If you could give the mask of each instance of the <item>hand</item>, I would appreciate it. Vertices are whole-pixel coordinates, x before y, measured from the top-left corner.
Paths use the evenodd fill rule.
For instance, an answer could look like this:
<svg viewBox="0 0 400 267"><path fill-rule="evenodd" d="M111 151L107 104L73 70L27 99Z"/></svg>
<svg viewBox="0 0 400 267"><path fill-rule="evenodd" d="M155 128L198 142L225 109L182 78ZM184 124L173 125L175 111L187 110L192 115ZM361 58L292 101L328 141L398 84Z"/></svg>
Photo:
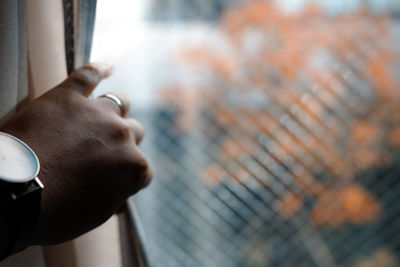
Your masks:
<svg viewBox="0 0 400 267"><path fill-rule="evenodd" d="M39 176L45 187L42 193L41 213L37 235L32 244L48 245L55 244L70 240L100 225L113 215L129 196L133 195L150 182L151 174L147 161L138 147L144 134L141 126L136 120L124 118L129 108L129 101L121 93L112 92L123 101L123 111L111 100L106 98L88 99L88 97L100 81L111 74L112 68L107 65L98 63L87 65L76 71L62 83L19 112L1 127L1 131L14 135L29 145L36 153L41 164Z"/></svg>

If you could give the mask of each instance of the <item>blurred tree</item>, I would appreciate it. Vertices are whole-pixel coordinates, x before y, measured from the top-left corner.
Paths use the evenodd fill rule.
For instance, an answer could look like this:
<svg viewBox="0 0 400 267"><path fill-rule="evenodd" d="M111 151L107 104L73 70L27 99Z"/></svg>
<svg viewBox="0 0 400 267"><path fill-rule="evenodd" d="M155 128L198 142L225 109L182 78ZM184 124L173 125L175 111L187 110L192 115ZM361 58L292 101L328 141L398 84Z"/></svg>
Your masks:
<svg viewBox="0 0 400 267"><path fill-rule="evenodd" d="M179 127L184 131L201 131L211 138L215 138L218 152L218 160L205 167L203 177L210 186L226 183L246 184L251 178L259 183L260 188L278 183L284 186L284 191L277 203L279 216L287 220L306 207L304 200L310 197L313 201L309 215L312 222L317 225L342 226L346 223L363 224L376 220L382 212L378 199L358 182L360 175L368 169L390 164L392 150L400 147L400 98L399 81L394 74L395 63L400 58L392 44L388 18L361 7L357 12L328 17L314 4L310 4L298 12L289 15L277 6L276 1L248 1L244 4L226 10L221 17L219 26L223 39L222 44L211 44L200 47L186 47L180 55L182 63L205 78L194 86L198 89L188 92L187 87L179 84L164 88L160 94L163 102L176 106L180 111ZM221 135L217 138L210 132L212 127L217 128ZM227 166L233 164L239 169L231 173ZM209 122L202 123L205 116ZM244 157L251 160L243 163ZM229 181L226 174L233 179Z"/></svg>

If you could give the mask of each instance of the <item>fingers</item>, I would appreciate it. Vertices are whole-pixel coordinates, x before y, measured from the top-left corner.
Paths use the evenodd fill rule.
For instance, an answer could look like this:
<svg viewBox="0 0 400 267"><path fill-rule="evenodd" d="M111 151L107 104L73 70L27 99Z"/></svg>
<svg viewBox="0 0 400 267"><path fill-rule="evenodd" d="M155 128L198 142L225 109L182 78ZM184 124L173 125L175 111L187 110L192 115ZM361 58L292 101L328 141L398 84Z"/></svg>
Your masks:
<svg viewBox="0 0 400 267"><path fill-rule="evenodd" d="M144 135L144 129L140 123L134 119L129 118L125 120L131 130L133 134L135 141L136 144L139 145L143 139Z"/></svg>
<svg viewBox="0 0 400 267"><path fill-rule="evenodd" d="M132 190L133 188L132 194L147 186L150 182L152 178L152 172L146 158L138 146L137 146L141 141L143 139L144 133L143 127L141 126L139 122L133 119L124 119L124 122L130 126L131 132L134 137L136 145L130 144L127 143L124 148L119 150L120 154L125 160L124 160L127 164L129 169L131 173L131 178L129 184L133 185Z"/></svg>
<svg viewBox="0 0 400 267"><path fill-rule="evenodd" d="M143 139L144 133L143 127L140 124L140 123L133 119L126 119L118 116L114 116L106 118L106 124L104 124L105 129L109 132L111 140L130 146L135 142L135 146L140 144L141 140Z"/></svg>
<svg viewBox="0 0 400 267"><path fill-rule="evenodd" d="M142 185L141 183L142 188L143 188L147 187L150 183L153 177L153 175L152 170L150 166L148 166L145 173L142 178Z"/></svg>
<svg viewBox="0 0 400 267"><path fill-rule="evenodd" d="M130 164L129 162L131 172L135 187L135 193L139 190L145 187L151 182L152 176L152 171L146 159L146 158L142 152L138 147L135 147L128 150L126 154L127 158L131 159Z"/></svg>
<svg viewBox="0 0 400 267"><path fill-rule="evenodd" d="M94 100L98 105L102 106L106 109L112 110L123 117L125 117L128 112L129 112L130 106L130 102L128 98L123 94L117 91L111 91L98 98Z"/></svg>
<svg viewBox="0 0 400 267"><path fill-rule="evenodd" d="M143 154L140 149L137 149L136 153L138 154L140 159L141 159L141 164L138 164L140 170L142 175L141 176L141 183L140 181L141 188L143 188L149 185L151 181L152 177L152 171L149 164L148 163L145 156Z"/></svg>
<svg viewBox="0 0 400 267"><path fill-rule="evenodd" d="M97 105L105 109L111 110L122 117L126 116L129 110L130 106L130 102L127 97L123 94L116 91L106 93L106 94L94 100ZM140 144L144 136L144 130L141 124L136 120L131 118L123 119L123 124L127 126L134 137L135 142L138 146ZM118 99L114 99L115 96ZM121 102L120 104L117 102Z"/></svg>
<svg viewBox="0 0 400 267"><path fill-rule="evenodd" d="M59 87L64 90L69 90L74 91L86 97L90 95L96 86L104 79L111 75L113 71L113 66L109 64L105 63L90 63L73 72Z"/></svg>

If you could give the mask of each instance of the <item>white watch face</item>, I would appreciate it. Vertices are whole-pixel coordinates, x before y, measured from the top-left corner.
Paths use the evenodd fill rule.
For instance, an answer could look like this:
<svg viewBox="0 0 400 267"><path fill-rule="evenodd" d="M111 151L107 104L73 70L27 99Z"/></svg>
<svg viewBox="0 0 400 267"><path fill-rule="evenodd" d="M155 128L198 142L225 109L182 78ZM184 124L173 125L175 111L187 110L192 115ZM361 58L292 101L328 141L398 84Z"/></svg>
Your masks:
<svg viewBox="0 0 400 267"><path fill-rule="evenodd" d="M16 183L22 183L27 182L35 178L39 171L40 167L38 159L34 152L24 143L20 140L8 134L0 132L0 180Z"/></svg>

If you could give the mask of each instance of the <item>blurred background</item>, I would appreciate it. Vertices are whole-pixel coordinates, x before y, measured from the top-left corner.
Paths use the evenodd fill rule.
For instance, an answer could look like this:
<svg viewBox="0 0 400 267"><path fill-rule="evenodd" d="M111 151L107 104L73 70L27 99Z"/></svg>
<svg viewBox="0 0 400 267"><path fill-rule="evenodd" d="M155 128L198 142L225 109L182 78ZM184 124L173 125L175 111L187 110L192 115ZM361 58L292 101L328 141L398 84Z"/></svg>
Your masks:
<svg viewBox="0 0 400 267"><path fill-rule="evenodd" d="M389 267L400 266L400 65L399 57L400 37L400 0L178 0L98 0L92 60L108 61L116 66L115 74L102 84L96 94L111 90L122 90L133 101L130 116L137 118L146 128L146 137L142 147L153 168L154 178L151 186L133 198L139 213L149 258L153 266L322 266Z"/></svg>

